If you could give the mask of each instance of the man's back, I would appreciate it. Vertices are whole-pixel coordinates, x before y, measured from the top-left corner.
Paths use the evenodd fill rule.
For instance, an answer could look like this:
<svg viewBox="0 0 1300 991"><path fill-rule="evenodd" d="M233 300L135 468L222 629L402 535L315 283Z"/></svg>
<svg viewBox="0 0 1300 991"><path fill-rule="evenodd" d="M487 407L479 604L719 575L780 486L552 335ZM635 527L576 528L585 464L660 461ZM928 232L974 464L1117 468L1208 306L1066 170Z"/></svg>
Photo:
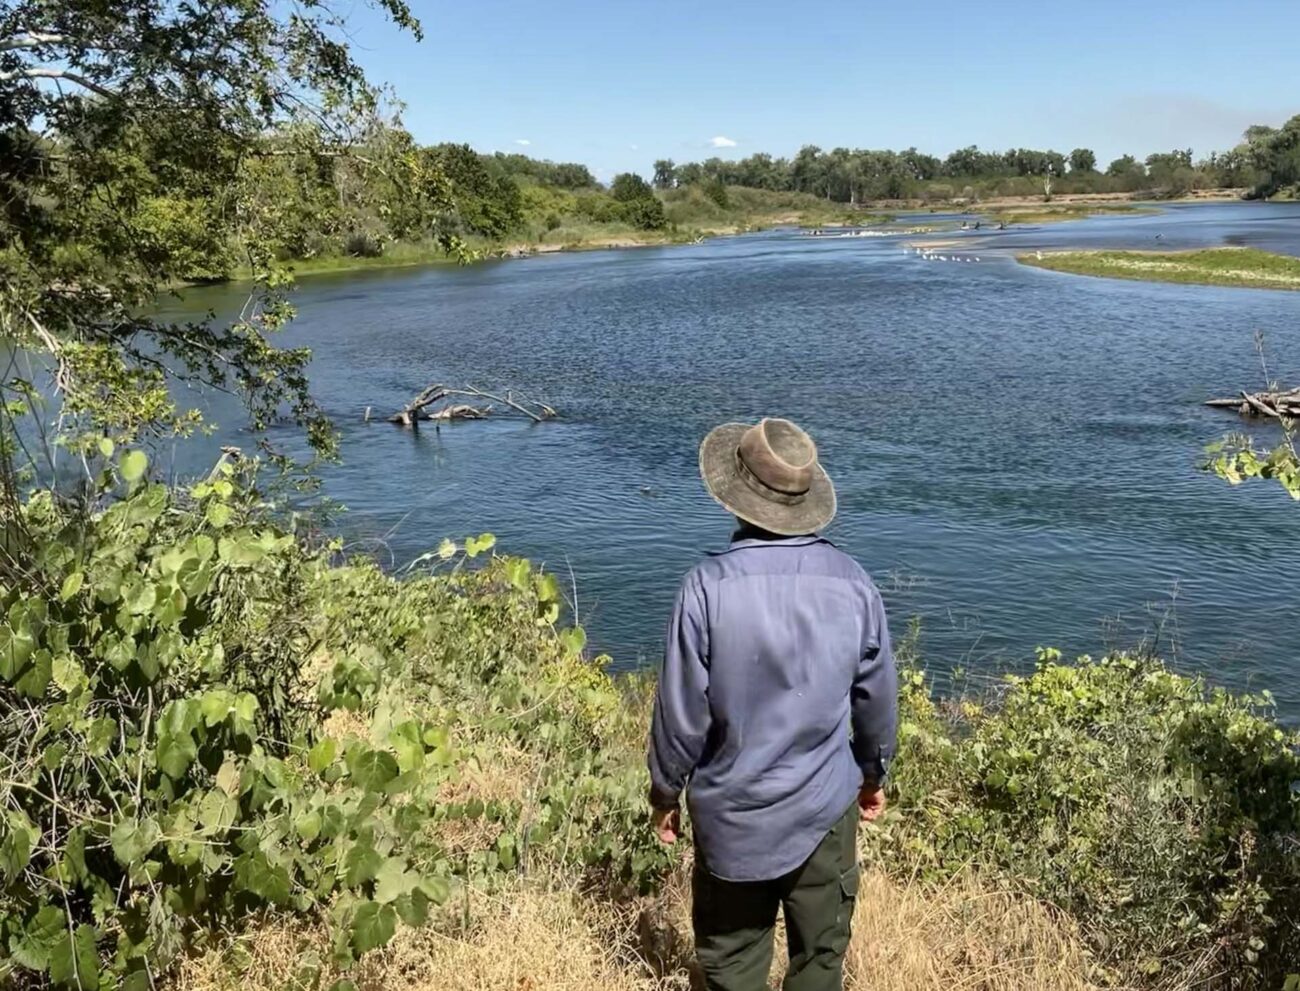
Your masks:
<svg viewBox="0 0 1300 991"><path fill-rule="evenodd" d="M819 536L778 538L741 533L728 550L704 560L685 578L672 622L653 731L651 767L657 789L666 795L678 789L683 766L693 755L688 796L701 852L715 876L732 880L772 879L801 863L854 800L864 779L861 763L871 763L867 776L882 778L893 727L894 671L883 607L877 590L857 563ZM857 707L857 745L850 749L851 714Z"/></svg>

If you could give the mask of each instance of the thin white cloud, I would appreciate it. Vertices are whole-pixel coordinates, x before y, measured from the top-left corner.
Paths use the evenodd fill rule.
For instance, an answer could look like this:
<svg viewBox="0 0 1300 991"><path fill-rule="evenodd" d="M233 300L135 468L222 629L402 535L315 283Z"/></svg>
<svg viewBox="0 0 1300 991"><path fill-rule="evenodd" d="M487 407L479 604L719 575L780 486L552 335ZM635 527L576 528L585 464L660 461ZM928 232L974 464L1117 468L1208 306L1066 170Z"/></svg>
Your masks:
<svg viewBox="0 0 1300 991"><path fill-rule="evenodd" d="M528 139L516 139L515 143L520 146L529 146L533 143Z"/></svg>
<svg viewBox="0 0 1300 991"><path fill-rule="evenodd" d="M710 145L714 148L729 148L736 147L738 142L726 136L719 135L710 139Z"/></svg>
<svg viewBox="0 0 1300 991"><path fill-rule="evenodd" d="M629 147L632 150L639 150L639 146L636 144L630 144Z"/></svg>

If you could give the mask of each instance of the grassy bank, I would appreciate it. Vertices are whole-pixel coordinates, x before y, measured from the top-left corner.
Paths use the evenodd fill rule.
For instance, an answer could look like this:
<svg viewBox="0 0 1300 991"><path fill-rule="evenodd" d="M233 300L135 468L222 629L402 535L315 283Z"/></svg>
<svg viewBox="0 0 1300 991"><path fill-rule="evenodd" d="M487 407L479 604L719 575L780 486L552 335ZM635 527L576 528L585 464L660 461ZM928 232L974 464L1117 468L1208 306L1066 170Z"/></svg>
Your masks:
<svg viewBox="0 0 1300 991"><path fill-rule="evenodd" d="M1117 215L1130 216L1155 214L1159 212L1158 207L1104 202L1097 203L1035 204L981 207L976 211L993 223L1049 223L1085 219L1089 217L1105 215Z"/></svg>
<svg viewBox="0 0 1300 991"><path fill-rule="evenodd" d="M119 499L88 516L39 495L24 509L23 586L0 586L9 654L0 672L0 745L10 768L0 781L0 937L11 950L0 965L22 987L34 969L64 979L74 969L128 986L266 991L283 988L686 988L690 982L689 849L658 847L646 826L644 755L650 685L608 677L579 630L562 626L559 583L520 559L495 555L490 536L442 546L400 581L368 563L340 561L267 520L244 466L227 463L187 493L143 483L140 459L121 460ZM860 835L867 874L849 958L849 987L1080 989L1099 986L1276 988L1300 955L1300 801L1295 740L1271 720L1267 700L1234 697L1135 657L1069 663L1045 650L1033 676L1008 682L994 697L947 700L931 696L913 637L904 639L900 740L887 817Z"/></svg>
<svg viewBox="0 0 1300 991"><path fill-rule="evenodd" d="M1060 252L1018 256L1022 263L1055 271L1091 276L1238 287L1300 290L1300 258L1248 248L1216 248L1173 252L1113 251Z"/></svg>
<svg viewBox="0 0 1300 991"><path fill-rule="evenodd" d="M697 186L661 193L668 221L662 229L646 230L614 218L608 219L589 201L609 198L599 193L574 194L534 188L521 229L500 238L487 238L470 233L463 237L473 259L515 258L561 251L599 250L692 243L707 237L755 231L781 225L832 226L886 223L894 218L890 213L857 210L805 194L729 187L711 196ZM298 276L359 270L461 264L434 241L394 241L375 245L373 254L326 254L282 260ZM240 267L230 276L236 280L251 280L252 272Z"/></svg>

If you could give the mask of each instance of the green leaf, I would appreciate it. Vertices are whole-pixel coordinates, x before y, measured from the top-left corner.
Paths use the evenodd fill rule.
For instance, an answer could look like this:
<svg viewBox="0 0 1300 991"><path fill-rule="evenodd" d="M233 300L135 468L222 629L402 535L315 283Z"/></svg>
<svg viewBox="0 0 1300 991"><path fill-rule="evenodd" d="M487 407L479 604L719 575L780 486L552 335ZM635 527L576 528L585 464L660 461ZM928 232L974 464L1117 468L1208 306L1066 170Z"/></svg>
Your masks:
<svg viewBox="0 0 1300 991"><path fill-rule="evenodd" d="M97 446L100 454L106 459L111 457L114 452L115 448L114 442L108 437L101 437L98 441Z"/></svg>
<svg viewBox="0 0 1300 991"><path fill-rule="evenodd" d="M559 640L566 650L575 655L581 655L588 640L585 631L581 626L576 626L559 633Z"/></svg>
<svg viewBox="0 0 1300 991"><path fill-rule="evenodd" d="M142 860L157 842L160 832L157 823L148 817L142 820L122 819L114 826L110 834L110 842L115 856L122 865L128 867Z"/></svg>
<svg viewBox="0 0 1300 991"><path fill-rule="evenodd" d="M237 858L234 865L236 886L256 895L273 904L282 905L289 901L291 886L289 875L285 868L274 864L263 851L257 850L252 853L247 853Z"/></svg>
<svg viewBox="0 0 1300 991"><path fill-rule="evenodd" d="M105 641L107 646L104 654L105 658L112 667L119 672L124 671L132 664L136 656L136 645L133 638L129 635L125 635L119 638L112 637Z"/></svg>
<svg viewBox="0 0 1300 991"><path fill-rule="evenodd" d="M298 817L294 824L295 830L303 841L310 844L319 837L322 826L322 817L319 811L312 810Z"/></svg>
<svg viewBox="0 0 1300 991"><path fill-rule="evenodd" d="M142 969L133 971L125 976L119 986L118 991L153 991L154 986L150 978L148 971Z"/></svg>
<svg viewBox="0 0 1300 991"><path fill-rule="evenodd" d="M224 689L214 689L205 693L200 700L200 710L205 724L209 727L213 727L223 722L233 709L234 703L234 693Z"/></svg>
<svg viewBox="0 0 1300 991"><path fill-rule="evenodd" d="M41 834L24 813L16 810L7 814L4 821L5 829L0 835L0 875L7 881L13 880L24 870L30 861L31 851Z"/></svg>
<svg viewBox="0 0 1300 991"><path fill-rule="evenodd" d="M19 693L32 698L38 698L43 695L51 682L53 658L48 650L42 649L36 651L32 656L29 663L13 682L15 688Z"/></svg>
<svg viewBox="0 0 1300 991"><path fill-rule="evenodd" d="M544 604L557 601L559 597L559 586L554 574L546 573L537 576L534 581L536 595L540 603Z"/></svg>
<svg viewBox="0 0 1300 991"><path fill-rule="evenodd" d="M406 869L405 862L399 858L389 858L384 860L376 874L375 900L381 903L390 903L414 890L418 881L417 876Z"/></svg>
<svg viewBox="0 0 1300 991"><path fill-rule="evenodd" d="M314 773L319 774L333 764L337 751L337 743L332 737L324 737L313 746L308 755L308 766Z"/></svg>
<svg viewBox="0 0 1300 991"><path fill-rule="evenodd" d="M437 876L426 876L419 881L419 889L435 904L444 904L450 896L450 883L445 877Z"/></svg>
<svg viewBox="0 0 1300 991"><path fill-rule="evenodd" d="M67 695L85 686L86 680L83 669L75 659L67 655L62 655L54 659L52 667L52 675L55 685Z"/></svg>
<svg viewBox="0 0 1300 991"><path fill-rule="evenodd" d="M198 811L199 822L205 832L223 832L233 824L239 814L239 804L234 798L218 788L207 791L199 802Z"/></svg>
<svg viewBox="0 0 1300 991"><path fill-rule="evenodd" d="M77 928L74 936L64 932L62 937L51 950L49 962L49 978L52 983L86 991L97 988L99 982L98 955L96 944L98 933L94 926L83 924Z"/></svg>
<svg viewBox="0 0 1300 991"><path fill-rule="evenodd" d="M158 767L165 773L175 779L181 778L197 756L198 748L191 734L187 731L179 735L168 735L160 736L156 750L156 759Z"/></svg>
<svg viewBox="0 0 1300 991"><path fill-rule="evenodd" d="M455 543L448 539L444 539L440 544L437 551L438 556L443 560L447 560L453 557L457 552L457 547Z"/></svg>
<svg viewBox="0 0 1300 991"><path fill-rule="evenodd" d="M265 554L263 547L245 531L236 535L221 538L218 545L218 555L221 560L232 567L239 568L251 567L261 561Z"/></svg>
<svg viewBox="0 0 1300 991"><path fill-rule="evenodd" d="M417 888L398 898L393 904L401 920L409 926L416 927L423 925L427 921L429 900L425 894Z"/></svg>
<svg viewBox="0 0 1300 991"><path fill-rule="evenodd" d="M468 557L473 558L479 554L490 550L496 545L496 539L494 535L489 533L485 533L476 538L467 538L464 544L465 553Z"/></svg>
<svg viewBox="0 0 1300 991"><path fill-rule="evenodd" d="M514 588L520 591L524 591L528 588L531 563L525 558L509 558L505 565L506 576Z"/></svg>
<svg viewBox="0 0 1300 991"><path fill-rule="evenodd" d="M238 796L241 789L241 771L239 765L231 759L227 759L218 770L215 776L215 782L218 787L229 796L234 797Z"/></svg>
<svg viewBox="0 0 1300 991"><path fill-rule="evenodd" d="M151 582L147 580L141 582L127 593L125 604L129 612L133 615L142 615L152 611L157 601L157 587Z"/></svg>
<svg viewBox="0 0 1300 991"><path fill-rule="evenodd" d="M0 679L11 681L23 670L36 647L35 639L27 629L15 630L9 625L0 625Z"/></svg>
<svg viewBox="0 0 1300 991"><path fill-rule="evenodd" d="M373 847L367 840L361 840L349 849L344 859L345 877L346 884L351 887L356 887L365 882L374 879L384 862L384 858Z"/></svg>
<svg viewBox="0 0 1300 991"><path fill-rule="evenodd" d="M399 774L399 769L396 761L392 755L384 751L368 749L362 749L349 754L349 771L354 782L359 786L369 791L380 791Z"/></svg>
<svg viewBox="0 0 1300 991"><path fill-rule="evenodd" d="M398 918L395 908L391 905L381 905L371 900L362 904L355 913L352 920L351 935L351 944L359 955L387 944L394 935Z"/></svg>
<svg viewBox="0 0 1300 991"><path fill-rule="evenodd" d="M425 753L424 745L421 738L421 728L416 720L408 720L391 729L386 740L396 753L399 770L405 772L415 769L423 764Z"/></svg>
<svg viewBox="0 0 1300 991"><path fill-rule="evenodd" d="M148 458L142 451L134 450L125 453L119 461L119 470L123 479L128 482L136 482L144 476L148 466Z"/></svg>
<svg viewBox="0 0 1300 991"><path fill-rule="evenodd" d="M14 959L20 966L36 971L43 971L48 968L51 956L60 940L67 932L66 916L63 910L51 905L45 905L27 923L14 947Z"/></svg>
<svg viewBox="0 0 1300 991"><path fill-rule="evenodd" d="M64 580L61 587L60 596L61 601L66 602L76 595L83 585L85 574L79 570L68 575Z"/></svg>
<svg viewBox="0 0 1300 991"><path fill-rule="evenodd" d="M216 528L223 528L229 524L232 516L231 508L223 502L212 502L207 505L205 512L205 517L208 523Z"/></svg>

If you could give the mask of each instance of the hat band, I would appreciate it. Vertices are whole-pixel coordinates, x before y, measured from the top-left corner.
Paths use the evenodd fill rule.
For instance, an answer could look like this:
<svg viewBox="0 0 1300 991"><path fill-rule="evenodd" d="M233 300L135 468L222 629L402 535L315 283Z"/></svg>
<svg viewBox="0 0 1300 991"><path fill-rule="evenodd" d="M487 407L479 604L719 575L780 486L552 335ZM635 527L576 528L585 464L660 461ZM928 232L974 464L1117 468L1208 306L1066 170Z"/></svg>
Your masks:
<svg viewBox="0 0 1300 991"><path fill-rule="evenodd" d="M789 493L777 489L765 482L754 473L745 462L738 447L735 458L738 475L743 482L753 491L767 500L790 506L799 505L805 501L808 490L797 493Z"/></svg>

